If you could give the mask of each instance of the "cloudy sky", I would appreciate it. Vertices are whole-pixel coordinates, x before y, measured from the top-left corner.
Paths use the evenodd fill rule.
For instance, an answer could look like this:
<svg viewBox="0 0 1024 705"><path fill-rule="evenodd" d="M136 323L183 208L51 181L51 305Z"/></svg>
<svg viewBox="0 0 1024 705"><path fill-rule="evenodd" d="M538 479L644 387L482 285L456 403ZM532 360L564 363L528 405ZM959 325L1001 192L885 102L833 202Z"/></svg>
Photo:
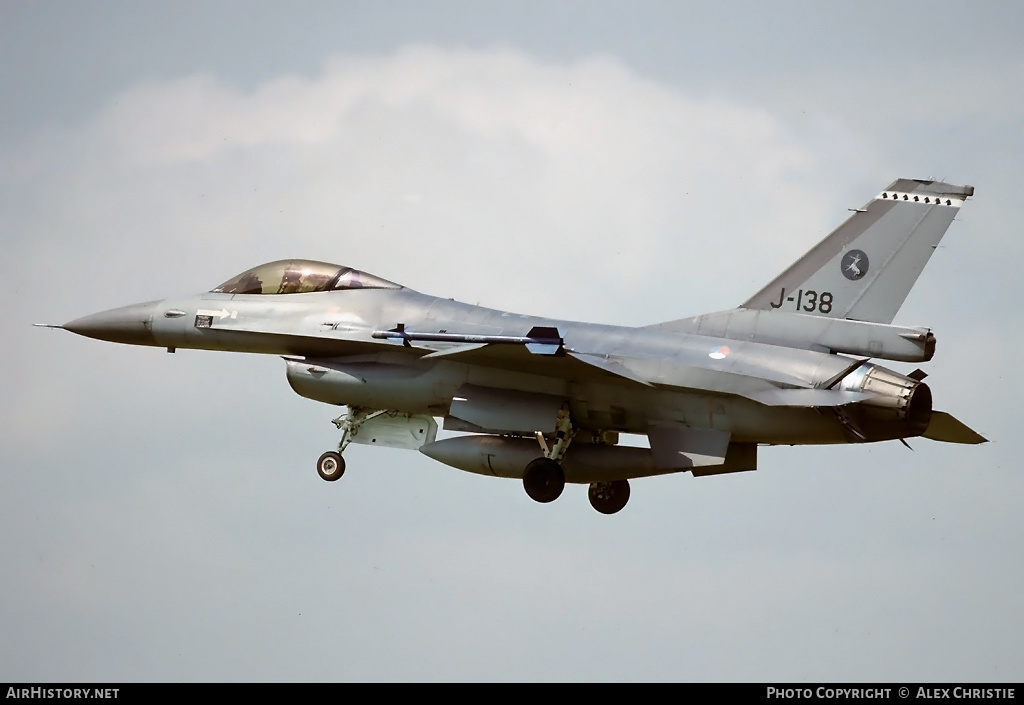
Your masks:
<svg viewBox="0 0 1024 705"><path fill-rule="evenodd" d="M772 3L594 2L156 2L50 3L0 1L0 296L5 312L0 391L0 680L718 680L1019 681L1024 675L1024 483L1020 470L1022 244L1020 211L1024 134L1024 9L1016 2ZM702 479L681 475L635 481L629 507L611 518L592 511L584 488L572 486L551 506L532 503L518 482L471 476L407 451L351 446L344 480L328 485L315 474L314 460L337 442L332 409L292 394L278 358L112 345L32 326L132 303L204 290L264 261L299 256L347 264L427 292L509 310L637 326L736 306L897 177L935 178L976 187L895 322L934 328L939 352L926 368L936 403L993 440L977 448L920 441L849 447L761 449L758 472Z"/></svg>

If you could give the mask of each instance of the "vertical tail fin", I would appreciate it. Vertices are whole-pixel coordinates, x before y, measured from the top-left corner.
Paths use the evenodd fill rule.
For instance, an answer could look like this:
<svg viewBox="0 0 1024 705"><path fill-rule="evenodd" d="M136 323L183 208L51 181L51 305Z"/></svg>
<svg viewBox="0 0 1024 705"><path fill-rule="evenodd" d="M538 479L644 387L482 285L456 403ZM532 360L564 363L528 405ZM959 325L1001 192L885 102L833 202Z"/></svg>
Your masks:
<svg viewBox="0 0 1024 705"><path fill-rule="evenodd" d="M974 188L933 181L898 179L745 303L742 308L787 311L881 323L891 322L964 201L974 193Z"/></svg>

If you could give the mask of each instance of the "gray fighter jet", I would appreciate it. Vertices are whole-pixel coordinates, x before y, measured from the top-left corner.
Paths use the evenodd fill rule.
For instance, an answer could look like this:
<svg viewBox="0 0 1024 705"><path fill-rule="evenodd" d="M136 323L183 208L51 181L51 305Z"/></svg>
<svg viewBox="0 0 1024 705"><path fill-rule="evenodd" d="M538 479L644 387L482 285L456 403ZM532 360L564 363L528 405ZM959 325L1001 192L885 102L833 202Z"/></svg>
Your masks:
<svg viewBox="0 0 1024 705"><path fill-rule="evenodd" d="M649 326L624 327L548 319L493 310L420 293L363 271L318 261L288 260L256 266L203 295L143 303L86 316L57 327L91 338L136 345L273 354L285 357L289 385L301 396L346 408L334 421L342 435L337 448L321 455L316 467L323 480L336 481L346 471L342 453L350 442L412 449L464 471L522 480L528 496L539 502L553 502L568 482L589 485L590 504L606 515L621 510L630 496L629 479L685 471L701 476L755 470L759 445L875 442L920 436L955 443L982 443L985 439L947 413L935 410L921 369L905 376L869 361L875 359L920 363L932 359L936 341L931 329L890 324L952 220L974 187L900 178L871 200L804 256L738 308ZM618 446L619 433L646 434L650 448ZM468 434L436 441L437 417L445 429Z"/></svg>

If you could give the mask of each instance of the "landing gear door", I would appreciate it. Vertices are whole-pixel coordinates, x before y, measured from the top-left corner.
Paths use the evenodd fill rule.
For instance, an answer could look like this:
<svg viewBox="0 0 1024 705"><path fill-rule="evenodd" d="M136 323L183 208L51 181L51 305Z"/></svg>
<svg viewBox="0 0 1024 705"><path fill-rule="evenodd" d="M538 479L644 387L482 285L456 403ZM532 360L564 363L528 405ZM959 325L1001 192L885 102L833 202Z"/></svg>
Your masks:
<svg viewBox="0 0 1024 705"><path fill-rule="evenodd" d="M435 441L437 430L437 425L433 417L426 415L410 415L397 412L385 412L364 422L352 432L351 442L361 444L413 450L417 450L424 445Z"/></svg>

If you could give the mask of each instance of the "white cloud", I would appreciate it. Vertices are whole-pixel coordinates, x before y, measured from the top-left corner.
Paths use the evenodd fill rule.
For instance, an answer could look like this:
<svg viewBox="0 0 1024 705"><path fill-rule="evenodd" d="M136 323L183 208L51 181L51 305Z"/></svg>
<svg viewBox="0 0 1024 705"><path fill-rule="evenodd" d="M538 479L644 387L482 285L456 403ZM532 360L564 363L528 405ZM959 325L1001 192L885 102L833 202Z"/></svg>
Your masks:
<svg viewBox="0 0 1024 705"><path fill-rule="evenodd" d="M774 253L797 256L832 224L822 220L836 194L827 179L833 158L856 149L848 135L824 152L810 151L803 139L766 112L718 99L694 99L636 75L612 58L591 58L568 64L546 64L516 50L470 51L416 46L385 57L333 57L318 77L279 76L244 94L206 74L136 87L121 94L60 152L51 152L38 180L49 180L48 198L19 208L26 220L51 224L38 244L51 256L57 242L102 279L114 269L159 256L162 266L152 282L170 288L211 286L260 260L307 255L357 266L432 293L555 315L640 323L736 304L787 263Z"/></svg>
<svg viewBox="0 0 1024 705"><path fill-rule="evenodd" d="M355 266L426 292L510 310L637 325L732 306L745 298L827 231L833 185L826 179L831 157L853 149L849 134L820 153L821 141L794 133L767 112L718 99L696 99L632 73L614 58L596 57L565 64L546 63L513 49L477 51L414 46L383 57L332 57L317 77L281 76L243 93L206 74L137 86L116 96L108 107L81 128L49 129L2 157L4 221L0 228L16 254L4 284L15 297L37 290L41 271L54 283L43 297L26 297L19 311L27 320L63 321L104 308L208 289L256 263L287 257L310 257ZM82 414L73 400L54 408L38 390L62 385L42 372L50 351L21 361L41 375L26 388L16 424L28 433L54 418L70 421ZM113 353L98 356L116 376L140 358Z"/></svg>

